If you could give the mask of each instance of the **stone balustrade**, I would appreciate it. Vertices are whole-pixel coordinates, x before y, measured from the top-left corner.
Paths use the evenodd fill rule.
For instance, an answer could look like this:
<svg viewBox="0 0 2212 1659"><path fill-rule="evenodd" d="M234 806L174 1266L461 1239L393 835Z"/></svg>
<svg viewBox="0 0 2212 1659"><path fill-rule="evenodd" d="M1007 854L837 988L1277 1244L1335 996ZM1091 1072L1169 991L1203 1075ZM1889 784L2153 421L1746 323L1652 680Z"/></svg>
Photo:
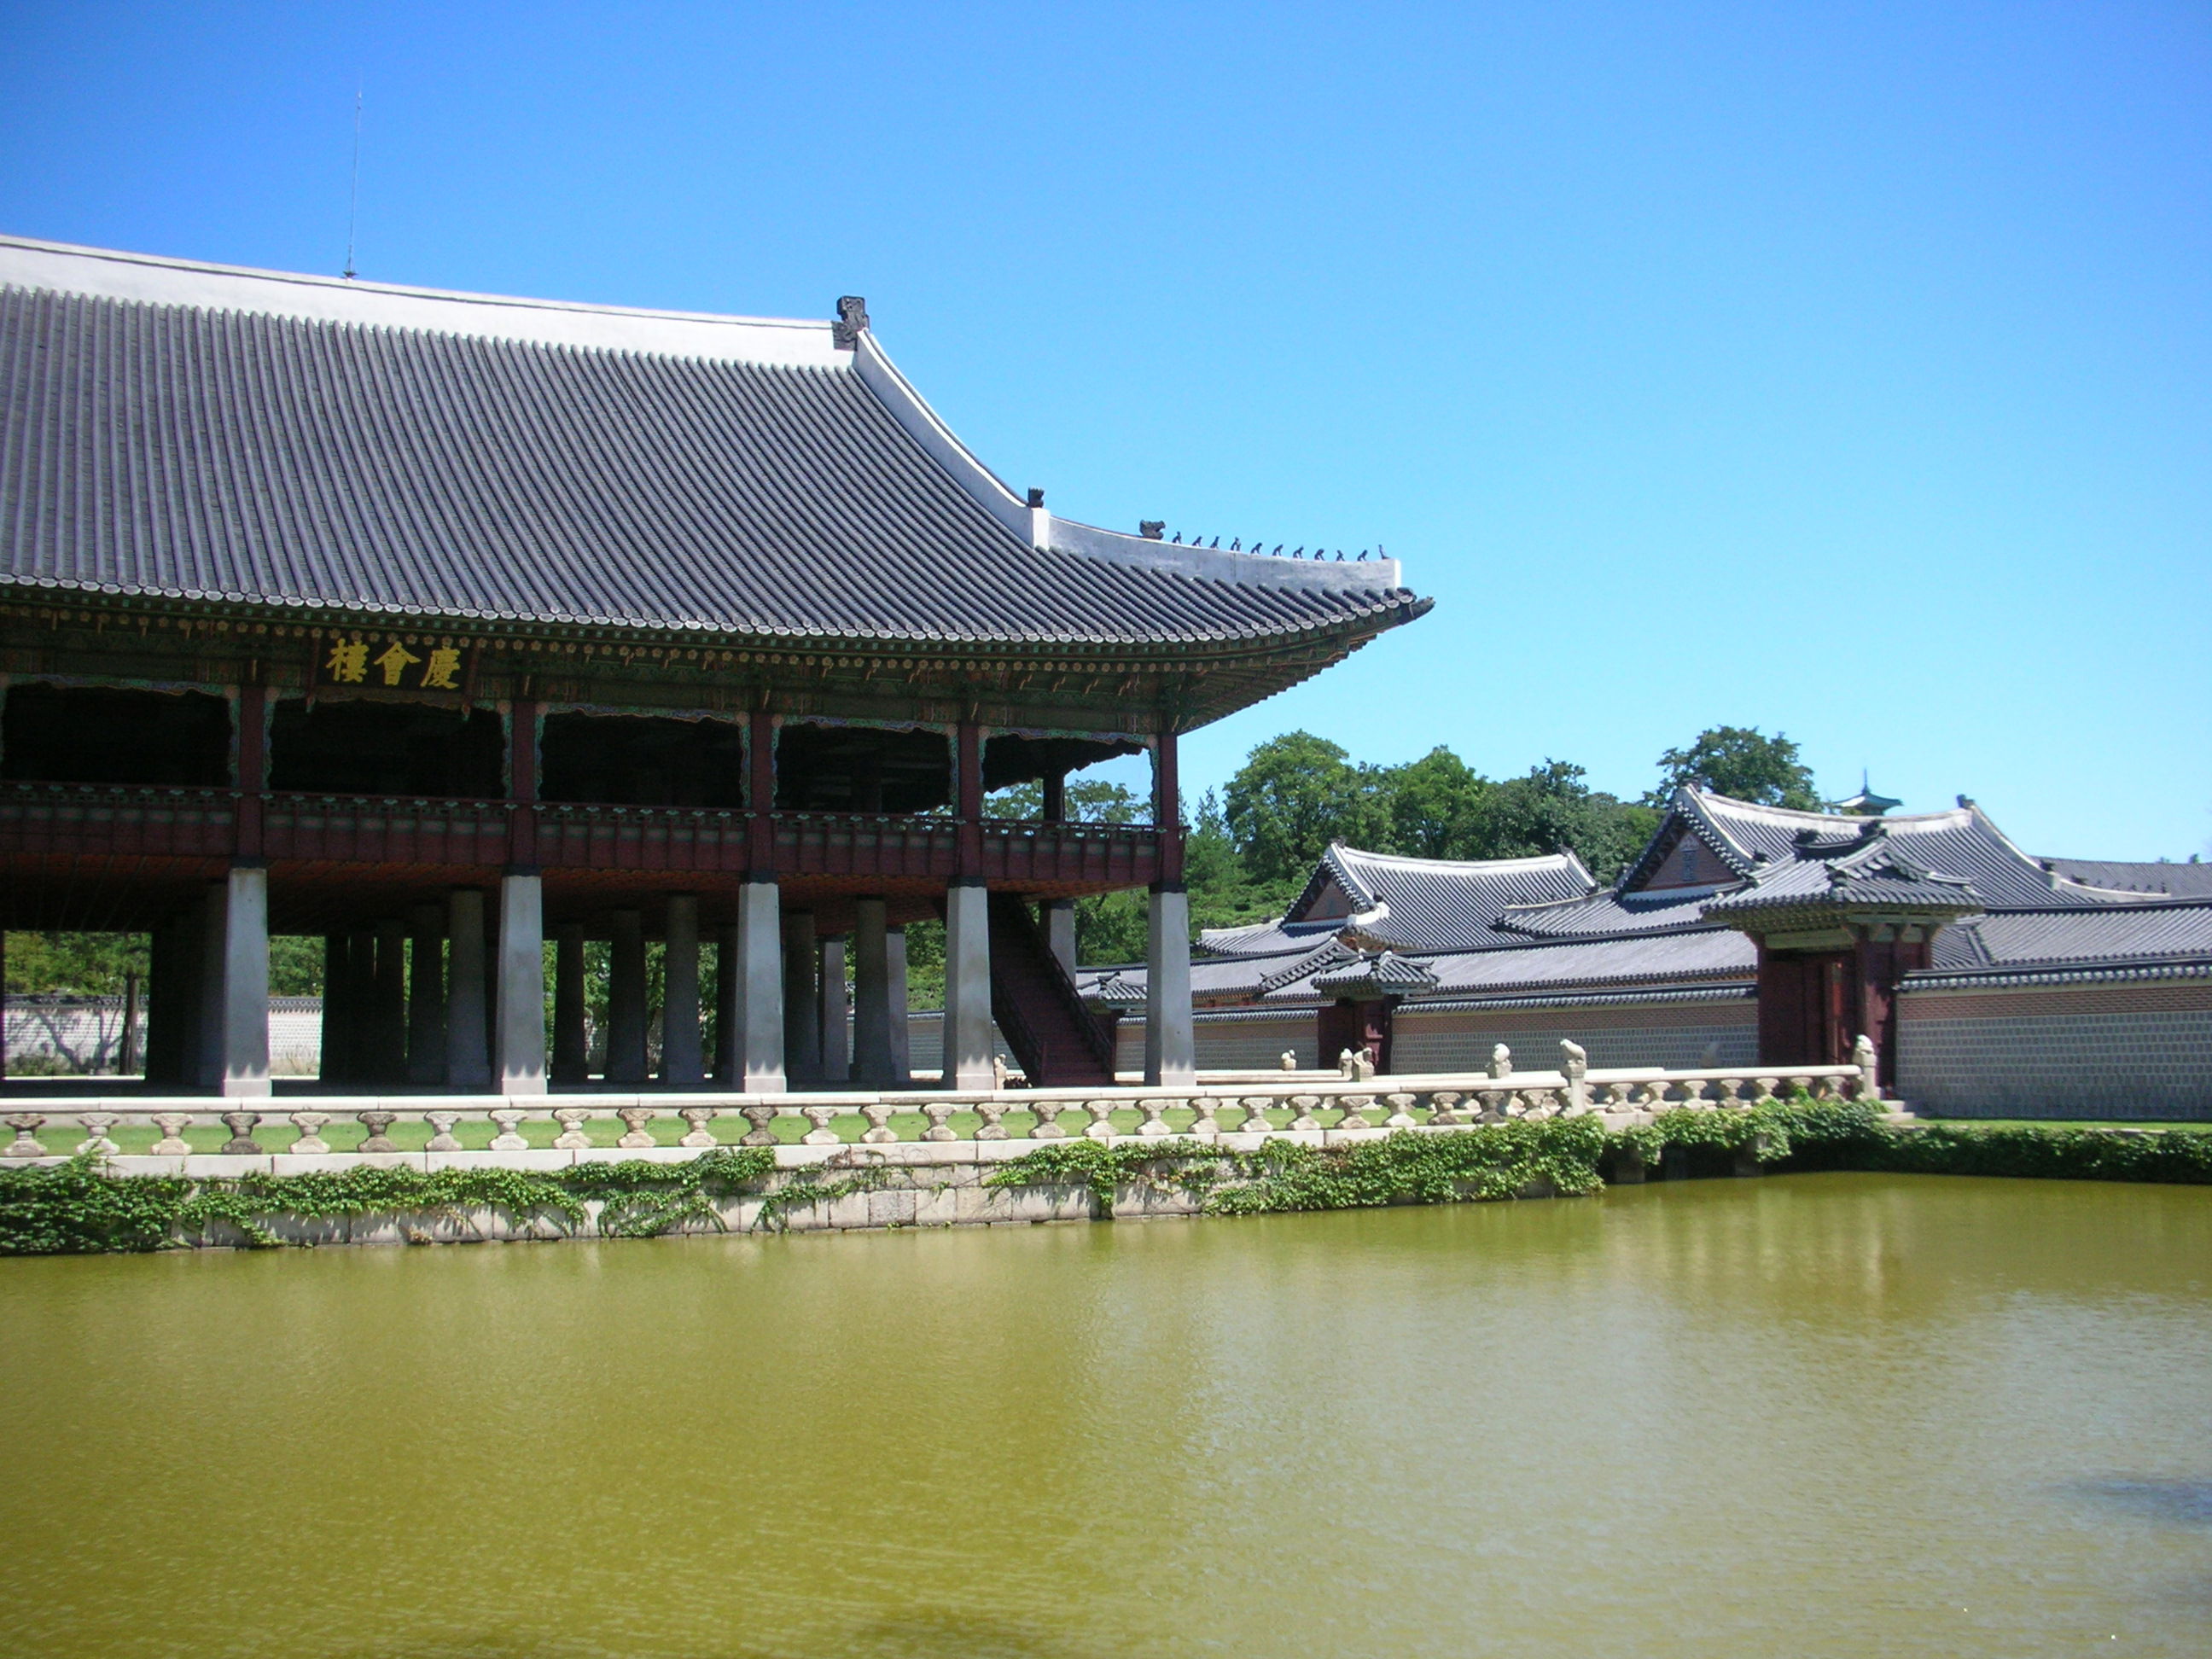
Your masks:
<svg viewBox="0 0 2212 1659"><path fill-rule="evenodd" d="M1325 1145L1400 1131L1443 1132L1553 1116L1599 1115L1610 1128L1630 1127L1671 1109L1741 1109L1778 1097L1878 1100L1874 1052L1863 1044L1854 1065L1681 1070L1588 1068L1580 1049L1565 1042L1559 1070L1518 1072L1502 1047L1485 1072L1350 1078L1296 1074L1163 1090L1133 1087L1060 1091L848 1092L761 1097L667 1093L550 1096L536 1102L501 1096L302 1097L255 1103L253 1110L205 1097L152 1101L143 1097L3 1103L0 1159L31 1161L97 1154L122 1171L213 1175L339 1169L381 1161L434 1168L470 1165L544 1168L591 1159L690 1158L718 1145L781 1147L780 1164L834 1161L840 1148L971 1142L1000 1158L1073 1134L1116 1143L1182 1136L1250 1151L1271 1137ZM113 1135L131 1130L128 1151Z"/></svg>

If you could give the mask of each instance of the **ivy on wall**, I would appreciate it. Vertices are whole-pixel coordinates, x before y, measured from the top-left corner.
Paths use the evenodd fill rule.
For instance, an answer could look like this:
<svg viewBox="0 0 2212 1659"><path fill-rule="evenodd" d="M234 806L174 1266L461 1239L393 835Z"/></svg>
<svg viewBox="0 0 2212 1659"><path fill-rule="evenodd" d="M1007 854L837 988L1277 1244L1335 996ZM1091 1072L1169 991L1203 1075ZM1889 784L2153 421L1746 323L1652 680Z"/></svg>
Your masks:
<svg viewBox="0 0 2212 1659"><path fill-rule="evenodd" d="M1515 1121L1443 1136L1404 1133L1336 1147L1274 1142L1252 1153L1176 1138L1112 1146L1083 1138L1044 1145L997 1168L987 1186L1085 1188L1103 1217L1127 1188L1185 1194L1211 1214L1228 1215L1585 1194L1602 1189L1607 1163L1632 1156L1653 1164L1674 1147L1746 1155L1778 1168L2212 1184L2212 1134L2064 1127L1888 1125L1869 1104L1775 1102L1741 1110L1668 1110L1645 1127L1607 1133L1595 1117ZM723 1207L734 1200L756 1200L755 1230L781 1230L793 1211L872 1188L890 1172L862 1168L832 1180L812 1170L776 1176L772 1149L721 1147L681 1163L589 1163L559 1170L358 1169L339 1172L215 1179L106 1175L93 1158L0 1170L0 1255L154 1251L227 1227L250 1247L284 1243L270 1224L432 1218L456 1221L492 1209L557 1236L574 1233L597 1205L600 1236L646 1238L695 1224L724 1227Z"/></svg>

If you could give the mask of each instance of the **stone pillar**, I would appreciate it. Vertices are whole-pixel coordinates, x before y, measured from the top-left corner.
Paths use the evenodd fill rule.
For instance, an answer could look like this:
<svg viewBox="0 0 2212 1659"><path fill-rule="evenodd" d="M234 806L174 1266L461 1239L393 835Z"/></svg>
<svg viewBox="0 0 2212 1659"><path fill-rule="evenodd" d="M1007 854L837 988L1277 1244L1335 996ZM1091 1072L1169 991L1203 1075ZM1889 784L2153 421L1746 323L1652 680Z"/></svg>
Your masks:
<svg viewBox="0 0 2212 1659"><path fill-rule="evenodd" d="M495 1056L500 1092L510 1096L540 1096L546 1092L542 878L534 873L508 873L501 878L498 938Z"/></svg>
<svg viewBox="0 0 2212 1659"><path fill-rule="evenodd" d="M447 908L451 957L447 999L446 1086L457 1092L487 1092L493 1084L488 1037L486 936L484 894L477 889L454 889L449 893Z"/></svg>
<svg viewBox="0 0 2212 1659"><path fill-rule="evenodd" d="M854 1053L852 1080L857 1087L880 1090L904 1085L892 1081L888 937L885 902L878 898L857 901L854 952Z"/></svg>
<svg viewBox="0 0 2212 1659"><path fill-rule="evenodd" d="M568 1088L583 1086L588 1080L588 1065L584 938L581 925L568 922L557 930L556 939L552 1083L556 1086Z"/></svg>
<svg viewBox="0 0 2212 1659"><path fill-rule="evenodd" d="M195 978L197 1017L194 1024L192 1047L193 1072L188 1082L196 1089L219 1092L222 1085L225 1016L224 988L227 963L228 880L209 884L203 904L203 916L198 939L198 969Z"/></svg>
<svg viewBox="0 0 2212 1659"><path fill-rule="evenodd" d="M904 1090L912 1086L908 1000L909 996L906 933L902 927L887 929L885 949L887 969L887 1002L890 1018L890 1087Z"/></svg>
<svg viewBox="0 0 2212 1659"><path fill-rule="evenodd" d="M1150 890L1146 1052L1146 1083L1156 1086L1188 1086L1196 1080L1188 921L1189 900L1181 884L1160 883Z"/></svg>
<svg viewBox="0 0 2212 1659"><path fill-rule="evenodd" d="M641 913L633 909L613 913L608 999L609 1024L605 1078L610 1083L635 1085L647 1080L647 1042L648 1018L645 950Z"/></svg>
<svg viewBox="0 0 2212 1659"><path fill-rule="evenodd" d="M743 1019L744 970L738 925L726 924L716 929L715 1037L713 1078L718 1089L737 1091L744 1077Z"/></svg>
<svg viewBox="0 0 2212 1659"><path fill-rule="evenodd" d="M947 890L943 1087L964 1091L992 1089L994 1051L991 1006L988 890L981 882L957 884Z"/></svg>
<svg viewBox="0 0 2212 1659"><path fill-rule="evenodd" d="M1077 963L1074 901L1069 899L1046 900L1042 906L1047 940L1052 954L1073 982L1076 977Z"/></svg>
<svg viewBox="0 0 2212 1659"><path fill-rule="evenodd" d="M705 1081L700 1022L698 903L696 895L672 895L665 909L661 1081L671 1088L696 1091Z"/></svg>
<svg viewBox="0 0 2212 1659"><path fill-rule="evenodd" d="M431 905L415 908L410 913L409 978L408 1080L414 1085L435 1085L446 1081L446 1026L444 949L447 915L443 907Z"/></svg>
<svg viewBox="0 0 2212 1659"><path fill-rule="evenodd" d="M404 927L398 920L389 920L377 923L374 930L374 964L369 984L370 1012L363 1023L365 1051L359 1081L390 1083L404 1081L405 1017L404 960Z"/></svg>
<svg viewBox="0 0 2212 1659"><path fill-rule="evenodd" d="M789 1082L801 1086L818 1080L821 1060L816 986L817 951L813 915L810 911L786 912L781 918L783 994L783 1059Z"/></svg>
<svg viewBox="0 0 2212 1659"><path fill-rule="evenodd" d="M821 1080L836 1087L848 1083L851 1072L845 966L846 942L842 936L819 939L817 946Z"/></svg>
<svg viewBox="0 0 2212 1659"><path fill-rule="evenodd" d="M781 1094L786 1090L784 991L779 887L774 880L748 880L740 890L737 962L736 1025L738 1031L742 1091L750 1094Z"/></svg>
<svg viewBox="0 0 2212 1659"><path fill-rule="evenodd" d="M222 939L221 1091L228 1097L265 1097L271 1093L269 1056L269 938L267 929L267 870L258 866L234 868L228 878L223 906L225 922Z"/></svg>

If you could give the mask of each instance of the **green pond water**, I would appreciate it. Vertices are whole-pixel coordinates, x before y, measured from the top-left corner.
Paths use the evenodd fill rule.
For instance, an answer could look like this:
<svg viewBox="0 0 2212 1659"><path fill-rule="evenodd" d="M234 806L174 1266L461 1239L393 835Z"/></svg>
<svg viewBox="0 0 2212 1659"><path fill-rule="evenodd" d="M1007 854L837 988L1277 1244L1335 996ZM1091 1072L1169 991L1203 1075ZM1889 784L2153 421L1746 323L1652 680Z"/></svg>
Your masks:
<svg viewBox="0 0 2212 1659"><path fill-rule="evenodd" d="M0 1261L0 1651L37 1656L773 1656L2212 1654L2212 1188L1803 1175L1617 1189L1600 1199L1227 1220L878 1235Z"/></svg>

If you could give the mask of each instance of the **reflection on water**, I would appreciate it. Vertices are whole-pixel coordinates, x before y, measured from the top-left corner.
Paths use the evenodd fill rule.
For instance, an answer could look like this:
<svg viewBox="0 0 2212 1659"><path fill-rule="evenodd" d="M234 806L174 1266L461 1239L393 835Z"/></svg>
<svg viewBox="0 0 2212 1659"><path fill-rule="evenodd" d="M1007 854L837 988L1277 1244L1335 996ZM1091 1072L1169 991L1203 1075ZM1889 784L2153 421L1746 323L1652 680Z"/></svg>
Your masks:
<svg viewBox="0 0 2212 1659"><path fill-rule="evenodd" d="M0 1652L49 1655L351 1656L362 1659L718 1659L742 1655L1090 1659L1112 1655L2185 1653L2212 1651L2212 1189L1814 1175L1621 1189L1599 1200L1183 1223L918 1234L0 1262L0 1407L12 1435L0 1499Z"/></svg>

